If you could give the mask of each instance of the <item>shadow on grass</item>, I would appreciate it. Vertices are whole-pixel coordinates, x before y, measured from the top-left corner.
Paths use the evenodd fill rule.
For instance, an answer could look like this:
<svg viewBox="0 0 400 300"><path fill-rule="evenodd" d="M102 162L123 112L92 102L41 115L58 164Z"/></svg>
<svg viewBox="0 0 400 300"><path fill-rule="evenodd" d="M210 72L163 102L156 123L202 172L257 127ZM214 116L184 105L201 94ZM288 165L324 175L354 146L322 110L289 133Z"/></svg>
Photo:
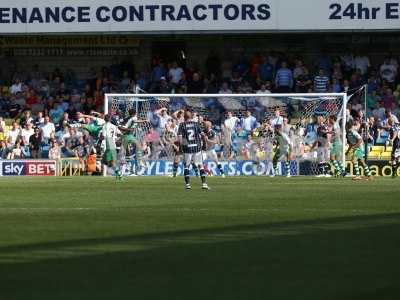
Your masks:
<svg viewBox="0 0 400 300"><path fill-rule="evenodd" d="M77 240L0 248L0 260L4 261L0 266L0 299L222 299L397 299L400 294L400 214L377 215L255 225L151 234L101 239Z"/></svg>

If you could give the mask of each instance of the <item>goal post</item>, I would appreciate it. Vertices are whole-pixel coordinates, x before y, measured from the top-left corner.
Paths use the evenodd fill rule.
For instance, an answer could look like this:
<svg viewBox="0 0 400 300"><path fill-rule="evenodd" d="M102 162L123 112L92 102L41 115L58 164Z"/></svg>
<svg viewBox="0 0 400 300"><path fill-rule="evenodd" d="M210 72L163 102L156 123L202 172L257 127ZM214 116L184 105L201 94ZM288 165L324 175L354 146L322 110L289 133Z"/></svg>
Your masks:
<svg viewBox="0 0 400 300"><path fill-rule="evenodd" d="M138 118L146 121L138 125L137 139L140 143L134 147L149 147L150 155L143 155L144 159L138 164L144 169L153 166L152 162L162 162L166 164L164 171L145 170L140 174L149 175L167 175L171 173L169 169L174 158L174 154L168 130L166 130L163 118L156 114L161 108L166 108L165 118L182 109L188 109L200 116L212 122L219 139L219 143L217 151L219 160L231 171L228 175L267 175L271 172L272 159L276 150L273 133L267 132L274 124L274 119L278 118L283 123L285 131L290 138L292 149L290 156L291 170L291 175L318 175L318 163L321 158L317 148L316 123L319 116L326 120L331 117L335 117L336 123L335 140L340 149L336 148L336 160L345 167L346 125L346 109L348 98L346 93L266 94L109 94L105 94L104 110L105 114L109 114L122 122L128 118L130 109L136 110ZM227 112L231 113L238 121L236 127L233 131L225 126ZM256 124L250 132L246 127L246 118L249 113L255 118ZM136 154L146 149L139 149ZM252 168L248 163L253 161ZM213 162L209 162L212 170ZM327 163L331 160L326 157Z"/></svg>

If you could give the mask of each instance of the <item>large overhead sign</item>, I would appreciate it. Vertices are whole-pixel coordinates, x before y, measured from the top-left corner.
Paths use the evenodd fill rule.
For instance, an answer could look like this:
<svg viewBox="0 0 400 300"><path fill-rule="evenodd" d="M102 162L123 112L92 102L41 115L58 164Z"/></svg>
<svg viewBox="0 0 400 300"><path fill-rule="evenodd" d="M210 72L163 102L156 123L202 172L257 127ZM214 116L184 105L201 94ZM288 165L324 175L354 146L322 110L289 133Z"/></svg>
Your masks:
<svg viewBox="0 0 400 300"><path fill-rule="evenodd" d="M0 33L68 33L91 32L147 32L224 31L261 31L324 30L381 30L400 29L400 2L388 0L361 0L357 1L341 0L226 0L222 1L178 0L126 0L114 1L96 0L78 1L56 0L0 0Z"/></svg>

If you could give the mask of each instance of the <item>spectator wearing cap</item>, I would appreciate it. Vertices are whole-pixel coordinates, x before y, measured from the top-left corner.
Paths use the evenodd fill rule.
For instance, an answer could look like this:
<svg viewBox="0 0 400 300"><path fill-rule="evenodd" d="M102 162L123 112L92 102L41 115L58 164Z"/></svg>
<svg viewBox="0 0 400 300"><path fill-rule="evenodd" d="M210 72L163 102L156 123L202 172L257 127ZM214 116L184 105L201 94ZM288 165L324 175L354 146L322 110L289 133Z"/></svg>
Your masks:
<svg viewBox="0 0 400 300"><path fill-rule="evenodd" d="M161 93L162 94L167 94L171 93L172 89L172 88L167 81L167 80L164 76L160 78L160 83L158 87L157 92Z"/></svg>

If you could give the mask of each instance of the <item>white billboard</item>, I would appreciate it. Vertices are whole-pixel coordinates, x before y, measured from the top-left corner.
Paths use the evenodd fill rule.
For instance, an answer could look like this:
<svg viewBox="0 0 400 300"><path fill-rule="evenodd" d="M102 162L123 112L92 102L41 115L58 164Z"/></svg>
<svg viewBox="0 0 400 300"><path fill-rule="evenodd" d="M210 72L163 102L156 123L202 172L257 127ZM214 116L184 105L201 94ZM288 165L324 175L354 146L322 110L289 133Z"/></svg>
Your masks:
<svg viewBox="0 0 400 300"><path fill-rule="evenodd" d="M172 32L243 31L260 31L351 30L387 30L400 29L400 2L388 0L360 0L356 1L342 0L226 0L220 1L186 0L121 0L117 1L95 0L78 1L62 0L0 0L0 33L68 33L91 32Z"/></svg>

